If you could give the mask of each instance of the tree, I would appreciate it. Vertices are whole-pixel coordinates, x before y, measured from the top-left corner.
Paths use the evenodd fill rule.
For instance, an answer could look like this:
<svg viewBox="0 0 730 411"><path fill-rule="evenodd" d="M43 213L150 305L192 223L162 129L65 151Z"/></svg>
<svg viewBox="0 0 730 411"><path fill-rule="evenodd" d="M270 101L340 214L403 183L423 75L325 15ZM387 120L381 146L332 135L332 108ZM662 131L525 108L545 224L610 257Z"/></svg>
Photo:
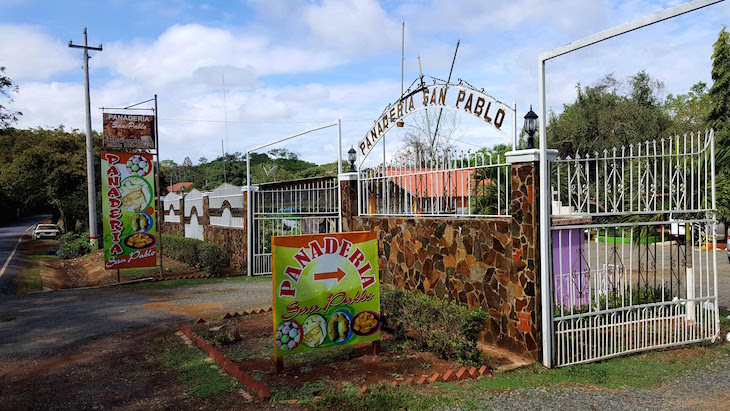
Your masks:
<svg viewBox="0 0 730 411"><path fill-rule="evenodd" d="M0 93L8 99L8 103L12 103L13 101L11 93L17 93L19 89L18 86L13 83L11 79L4 74L7 67L0 66ZM0 128L4 128L9 127L18 122L18 116L23 114L19 111L13 111L1 104L0 105Z"/></svg>
<svg viewBox="0 0 730 411"><path fill-rule="evenodd" d="M710 108L707 117L708 126L715 130L716 159L716 171L730 176L730 59L730 35L724 26L713 46L711 79L714 81L709 91Z"/></svg>
<svg viewBox="0 0 730 411"><path fill-rule="evenodd" d="M667 134L671 135L688 133L702 131L708 128L707 121L710 109L710 99L708 91L707 84L703 82L698 82L692 86L688 93L675 96L671 94L668 95L665 104L665 108L669 115L672 116L674 124Z"/></svg>
<svg viewBox="0 0 730 411"><path fill-rule="evenodd" d="M580 83L576 86L578 95L574 103L564 106L564 111L559 116L551 113L548 120L548 131L547 136L549 147L558 149L561 157L574 156L576 152L593 155L597 152L602 153L604 149L624 146L641 141L661 138L672 125L672 119L664 109L659 95L663 87L662 83L651 78L644 70L620 82L611 74L605 76L592 86L581 87Z"/></svg>
<svg viewBox="0 0 730 411"><path fill-rule="evenodd" d="M439 110L427 110L419 111L410 116L404 121L405 131L403 139L404 146L401 148L396 156L397 159L407 159L412 158L414 154L418 153L427 157L432 157L441 151L452 149L455 141L462 137L464 132L461 128L459 113L448 111L444 111L441 115L439 121ZM436 128L438 123L438 131Z"/></svg>
<svg viewBox="0 0 730 411"><path fill-rule="evenodd" d="M62 126L55 129L37 129L23 130L7 129L2 134L2 147L3 155L0 159L0 193L7 193L9 203L0 203L4 208L10 206L13 216L17 208L24 214L33 212L57 210L63 219L68 230L75 229L77 220L85 220L88 215L85 157L85 135L77 130L66 132ZM101 137L94 133L94 165L97 170L100 166L100 155ZM97 174L97 193L101 192L100 188L101 176Z"/></svg>
<svg viewBox="0 0 730 411"><path fill-rule="evenodd" d="M717 176L716 187L718 214L718 218L726 223L730 222L730 191L726 186L730 178L730 39L730 35L724 26L713 46L711 78L714 82L709 91L709 112L707 116L707 125L713 129L715 133L716 161L715 159Z"/></svg>

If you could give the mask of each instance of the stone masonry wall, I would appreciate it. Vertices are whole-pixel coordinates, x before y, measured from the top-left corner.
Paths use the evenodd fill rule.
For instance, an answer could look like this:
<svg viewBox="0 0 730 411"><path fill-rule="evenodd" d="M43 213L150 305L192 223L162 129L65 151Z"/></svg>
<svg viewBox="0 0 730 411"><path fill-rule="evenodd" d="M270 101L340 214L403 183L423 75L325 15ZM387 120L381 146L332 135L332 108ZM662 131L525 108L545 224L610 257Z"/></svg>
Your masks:
<svg viewBox="0 0 730 411"><path fill-rule="evenodd" d="M539 359L539 299L537 283L538 253L536 217L537 213L537 169L532 163L513 165L511 183L511 217L466 219L352 217L352 230L376 231L379 242L379 261L381 282L421 292L436 298L459 301L473 308L480 307L490 314L482 336L483 341Z"/></svg>

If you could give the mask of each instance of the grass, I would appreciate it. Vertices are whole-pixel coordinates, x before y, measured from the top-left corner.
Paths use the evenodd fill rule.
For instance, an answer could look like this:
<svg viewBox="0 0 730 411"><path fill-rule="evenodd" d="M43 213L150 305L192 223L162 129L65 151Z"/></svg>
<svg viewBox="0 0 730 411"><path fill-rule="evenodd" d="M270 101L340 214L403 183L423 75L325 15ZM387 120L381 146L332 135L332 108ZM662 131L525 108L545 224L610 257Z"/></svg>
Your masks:
<svg viewBox="0 0 730 411"><path fill-rule="evenodd" d="M27 255L26 258L30 260L38 260L51 259L55 259L59 258L55 255L51 254L30 254L32 255Z"/></svg>
<svg viewBox="0 0 730 411"><path fill-rule="evenodd" d="M189 279L181 279L162 281L138 283L126 285L126 287L150 289L155 289L160 288L192 286L211 284L232 284L258 282L271 282L271 276L255 276L251 277L247 276L237 276L235 277L219 277L211 278Z"/></svg>
<svg viewBox="0 0 730 411"><path fill-rule="evenodd" d="M484 406L479 402L489 396L505 390L542 388L549 389L559 389L576 385L608 389L652 389L662 384L679 378L694 370L707 369L713 361L730 354L730 344L704 344L678 350L656 351L616 358L596 363L552 369L536 364L507 373L497 373L493 377L461 383L437 383L424 387L401 386L395 387L385 384L371 385L363 396L359 394L360 387L349 383L337 385L328 378L305 384L297 390L284 384L272 386L272 405L282 400L296 399L303 404L311 405L316 409L345 409L354 411L374 409L385 410L398 410L406 407L410 410L426 410L458 404L464 409L477 409ZM730 327L730 321L726 318L729 312L723 312L723 329ZM317 402L311 402L314 396L322 397Z"/></svg>
<svg viewBox="0 0 730 411"><path fill-rule="evenodd" d="M21 277L21 281L18 287L21 294L43 290L43 283L42 278L40 274L40 266L36 266L23 270Z"/></svg>
<svg viewBox="0 0 730 411"><path fill-rule="evenodd" d="M219 373L217 369L211 368L211 364L207 360L208 357L195 348L188 348L182 345L175 343L165 347L163 351L159 352L157 359L165 368L176 371L180 374L179 378L179 382L189 387L186 393L192 397L201 398L208 398L226 392L231 392L239 388L239 383L230 376Z"/></svg>

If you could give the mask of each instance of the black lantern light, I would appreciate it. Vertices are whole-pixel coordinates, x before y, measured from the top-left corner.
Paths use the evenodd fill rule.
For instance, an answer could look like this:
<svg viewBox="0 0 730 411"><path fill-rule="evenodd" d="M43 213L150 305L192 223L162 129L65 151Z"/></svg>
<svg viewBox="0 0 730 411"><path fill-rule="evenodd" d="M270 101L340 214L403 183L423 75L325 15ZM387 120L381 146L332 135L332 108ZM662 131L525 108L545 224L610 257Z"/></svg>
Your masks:
<svg viewBox="0 0 730 411"><path fill-rule="evenodd" d="M348 149L348 160L350 163L350 168L348 172L355 172L356 170L354 166L354 164L356 160L356 151L355 151L353 146L352 145L349 151Z"/></svg>
<svg viewBox="0 0 730 411"><path fill-rule="evenodd" d="M528 144L527 149L535 149L534 140L534 135L537 130L538 123L537 121L538 117L536 113L533 112L531 104L530 109L528 113L524 117L524 129L528 136Z"/></svg>

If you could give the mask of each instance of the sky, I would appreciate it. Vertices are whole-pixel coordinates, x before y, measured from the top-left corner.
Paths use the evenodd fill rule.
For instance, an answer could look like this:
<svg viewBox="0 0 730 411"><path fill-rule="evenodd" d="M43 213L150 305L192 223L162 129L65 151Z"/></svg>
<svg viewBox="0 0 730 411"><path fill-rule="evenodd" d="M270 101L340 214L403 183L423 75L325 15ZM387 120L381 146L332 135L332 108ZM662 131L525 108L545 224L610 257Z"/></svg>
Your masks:
<svg viewBox="0 0 730 411"><path fill-rule="evenodd" d="M593 0L454 0L380 0L251 0L247 1L131 0L64 1L0 0L0 65L20 89L9 108L23 112L17 128L64 126L85 131L83 51L67 47L69 42L83 44L83 28L87 26L89 46L103 45L103 52L90 51L91 127L102 130L102 112L158 97L159 157L180 163L189 156L195 165L203 157L211 161L225 152L246 152L256 147L340 119L342 155L365 136L388 104L399 99L401 87L402 25L405 21L403 73L406 89L419 75L419 64L424 75L446 80L459 41L451 82L463 80L508 105L515 104L518 129L531 104L538 112L538 54L606 29L682 3L670 0L625 1ZM663 96L687 93L699 80L711 85L711 48L723 26L730 23L730 2L723 2L604 42L549 61L546 66L547 107L557 113L576 99L576 85L592 85L608 73L623 79L642 70L664 83ZM444 110L459 122L458 146L465 150L511 142L512 118L506 119L501 131L469 114ZM317 164L337 161L338 128L328 127L263 149L285 148ZM403 130L396 129L386 136L385 157L397 154Z"/></svg>

